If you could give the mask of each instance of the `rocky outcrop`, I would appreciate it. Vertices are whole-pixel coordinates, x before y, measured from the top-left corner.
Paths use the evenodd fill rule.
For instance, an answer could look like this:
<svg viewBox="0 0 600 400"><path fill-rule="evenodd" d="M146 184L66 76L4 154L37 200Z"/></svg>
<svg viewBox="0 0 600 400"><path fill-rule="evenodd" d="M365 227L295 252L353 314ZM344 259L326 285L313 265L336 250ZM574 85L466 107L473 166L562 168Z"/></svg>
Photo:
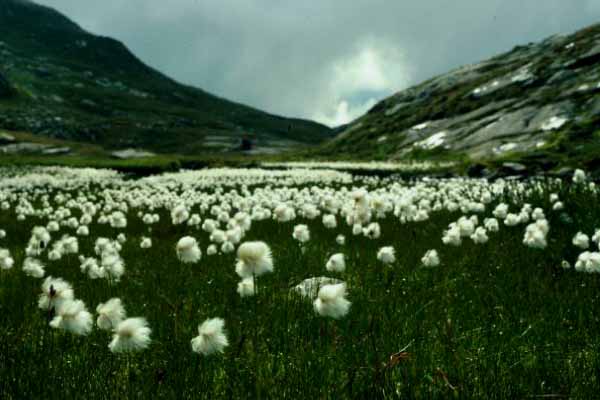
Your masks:
<svg viewBox="0 0 600 400"><path fill-rule="evenodd" d="M553 36L539 43L515 47L512 51L477 64L466 66L395 94L377 104L365 115L346 126L342 133L323 148L323 152L347 153L370 159L376 155L391 159L400 159L408 157L429 158L458 157L465 156L473 160L485 160L536 154L558 149L571 149L575 142L584 147L600 124L600 23L569 36Z"/></svg>

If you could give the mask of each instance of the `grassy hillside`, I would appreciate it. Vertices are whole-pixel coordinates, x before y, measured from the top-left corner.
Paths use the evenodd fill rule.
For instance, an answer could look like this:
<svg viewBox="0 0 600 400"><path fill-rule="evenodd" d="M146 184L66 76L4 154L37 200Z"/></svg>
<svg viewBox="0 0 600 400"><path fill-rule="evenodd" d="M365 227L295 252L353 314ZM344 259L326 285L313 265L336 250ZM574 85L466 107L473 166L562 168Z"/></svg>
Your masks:
<svg viewBox="0 0 600 400"><path fill-rule="evenodd" d="M158 152L195 153L219 151L237 146L244 135L252 138L257 146L278 149L300 144L315 144L333 135L329 128L313 122L276 116L220 98L199 89L180 84L144 64L121 43L113 39L90 34L64 16L54 10L28 1L0 0L0 75L6 78L13 89L11 94L0 95L0 128L23 131L60 139L90 142L110 148L139 147Z"/></svg>

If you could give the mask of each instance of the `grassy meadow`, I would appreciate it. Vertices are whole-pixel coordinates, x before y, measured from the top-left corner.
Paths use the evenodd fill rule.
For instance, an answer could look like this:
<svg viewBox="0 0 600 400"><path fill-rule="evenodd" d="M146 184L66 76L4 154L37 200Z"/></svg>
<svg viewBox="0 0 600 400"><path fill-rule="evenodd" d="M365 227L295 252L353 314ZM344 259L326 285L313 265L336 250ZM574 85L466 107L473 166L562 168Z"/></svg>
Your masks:
<svg viewBox="0 0 600 400"><path fill-rule="evenodd" d="M128 180L117 174L108 177L40 168L2 178L0 192L0 228L6 232L0 247L9 251L15 266L0 271L0 399L66 398L106 399L111 398L335 398L595 398L600 388L600 281L593 266L573 268L583 250L571 242L577 231L592 236L599 222L598 192L592 184L542 179L528 181L436 180L402 181L392 178L361 178L333 172L309 171L290 179L284 175L245 178L249 170L219 175L172 176L150 180ZM237 212L247 213L252 221L238 242L263 241L271 248L274 271L255 278L255 296L241 297L236 290L236 251L206 254L213 235L201 227L207 219L223 219L216 225L225 230ZM480 244L464 236L458 246L443 244L444 232L462 216L477 215L480 227L501 202L518 215L526 203L542 209L550 229L543 249L523 244L525 227L534 220L508 226L499 218L499 231L488 230L489 241ZM38 308L42 282L47 276L60 277L72 285L75 298L82 300L94 317L93 329L84 336L48 325L60 310ZM151 330L149 345L141 351L114 353L107 347L114 333L97 328L95 307L111 298L120 298L129 317L145 317ZM340 319L319 315L310 299L291 290L306 278L330 276L346 283L350 310ZM120 253L126 269L118 282L110 279L92 279L81 270L81 256L94 256L97 237L113 239L124 233ZM223 319L229 344L222 353L204 355L193 352L190 343L200 323L215 316ZM22 268L34 227L46 227L51 220L61 225L35 257L45 265L44 278L30 277ZM344 220L356 210L358 188L368 195L371 215L360 234ZM177 256L176 245L183 236L195 237L203 254L199 262L183 263ZM50 261L47 254L64 234L78 238L78 251ZM173 224L171 212L179 204L202 219L198 225ZM127 226L120 229L98 221L118 209L124 210ZM346 269L341 273L324 268L331 254L344 253ZM274 219L281 204L295 210L296 217L284 223ZM307 225L311 238L302 244L291 235L299 223ZM438 250L440 264L425 268L421 257L430 249ZM378 260L378 250L393 245L396 259L389 264ZM89 223L81 223L87 201L97 208ZM411 216L410 205L427 212L427 220L415 221ZM89 235L78 234L68 219L74 218L89 229ZM332 213L338 221L335 228L325 227L321 216ZM143 223L144 213L157 213L161 221L151 224ZM378 223L381 236L367 234L365 227ZM555 194L564 207L555 211L550 194ZM320 214L302 216L312 203ZM484 205L484 210L471 212L469 202ZM139 247L145 237L152 239L151 248ZM454 210L449 202L457 202L466 208ZM326 199L339 202L335 211ZM345 235L344 245L337 242L338 235ZM589 252L598 250L592 239ZM376 198L386 205L377 209ZM224 212L231 220L215 216ZM491 199L481 200L489 190Z"/></svg>

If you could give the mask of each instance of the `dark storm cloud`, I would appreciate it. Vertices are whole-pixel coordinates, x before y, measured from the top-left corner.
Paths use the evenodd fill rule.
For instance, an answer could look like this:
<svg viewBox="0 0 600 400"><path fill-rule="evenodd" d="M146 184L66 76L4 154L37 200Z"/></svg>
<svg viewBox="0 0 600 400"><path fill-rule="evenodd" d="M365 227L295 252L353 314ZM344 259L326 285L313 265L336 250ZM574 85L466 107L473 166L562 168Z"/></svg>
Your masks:
<svg viewBox="0 0 600 400"><path fill-rule="evenodd" d="M475 62L513 47L557 33L568 33L600 20L600 0L248 0L37 0L43 4L57 8L89 31L122 40L145 62L179 80L202 88L215 94L275 113L316 119L331 124L343 123L365 111L382 97L463 64Z"/></svg>

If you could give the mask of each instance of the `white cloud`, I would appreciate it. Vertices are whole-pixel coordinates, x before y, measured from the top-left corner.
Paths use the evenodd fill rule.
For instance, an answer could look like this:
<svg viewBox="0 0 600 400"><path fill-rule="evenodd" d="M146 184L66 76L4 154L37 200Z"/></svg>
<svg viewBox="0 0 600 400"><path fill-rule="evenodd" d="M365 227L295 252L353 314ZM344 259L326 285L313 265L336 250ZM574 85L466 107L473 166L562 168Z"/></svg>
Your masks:
<svg viewBox="0 0 600 400"><path fill-rule="evenodd" d="M109 0L95 1L67 0L35 0L40 3L56 7L90 31L122 40L142 60L177 80L196 86L222 97L280 115L311 118L335 125L354 118L357 110L367 110L372 101L464 64L476 62L510 49L515 45L539 40L554 33L575 31L600 19L600 0L545 0L542 8L539 0L463 0L455 3L445 0L394 1L386 0L327 0L323 1L273 0Z"/></svg>
<svg viewBox="0 0 600 400"><path fill-rule="evenodd" d="M348 123L364 114L377 103L376 99L372 98L363 103L352 107L346 100L342 100L327 113L318 112L314 114L313 119L328 126L333 127L339 126Z"/></svg>
<svg viewBox="0 0 600 400"><path fill-rule="evenodd" d="M356 46L353 53L340 59L334 60L326 72L326 79L328 83L320 95L320 100L315 103L315 109L308 116L331 127L345 124L360 116L374 106L376 102L396 91L407 86L410 81L410 75L408 66L398 48L382 39L369 38L361 40ZM376 98L369 96L365 98L361 94L375 92L380 95Z"/></svg>

